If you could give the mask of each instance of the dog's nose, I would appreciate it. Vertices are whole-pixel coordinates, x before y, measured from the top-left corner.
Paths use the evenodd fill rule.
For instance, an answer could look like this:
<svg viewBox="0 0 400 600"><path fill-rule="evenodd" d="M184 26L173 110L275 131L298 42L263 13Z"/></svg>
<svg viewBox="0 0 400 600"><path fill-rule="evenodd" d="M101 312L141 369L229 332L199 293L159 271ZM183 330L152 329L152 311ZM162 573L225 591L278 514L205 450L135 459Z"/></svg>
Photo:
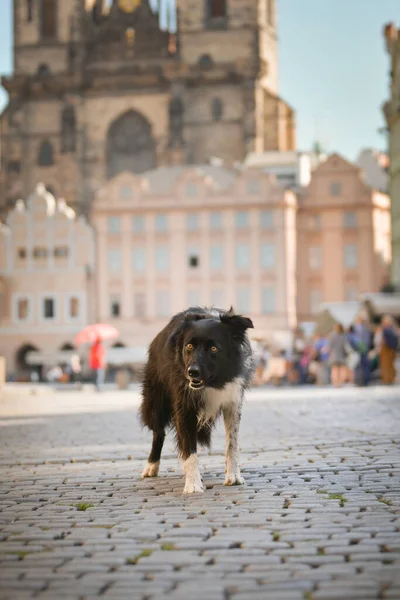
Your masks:
<svg viewBox="0 0 400 600"><path fill-rule="evenodd" d="M199 378L200 372L200 371L199 367L193 365L188 368L188 373L189 377L194 378Z"/></svg>

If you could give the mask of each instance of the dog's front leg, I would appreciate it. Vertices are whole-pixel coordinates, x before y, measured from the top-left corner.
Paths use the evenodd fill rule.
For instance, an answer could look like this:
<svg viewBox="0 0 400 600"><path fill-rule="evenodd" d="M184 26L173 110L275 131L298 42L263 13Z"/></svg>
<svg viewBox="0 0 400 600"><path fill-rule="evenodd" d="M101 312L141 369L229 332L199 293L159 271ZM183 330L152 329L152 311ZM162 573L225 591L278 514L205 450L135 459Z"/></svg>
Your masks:
<svg viewBox="0 0 400 600"><path fill-rule="evenodd" d="M198 492L203 492L204 488L199 470L197 452L197 417L195 412L190 411L190 413L185 415L185 419L183 423L179 418L176 421L176 425L178 449L180 455L184 461L185 484L183 493L188 494Z"/></svg>
<svg viewBox="0 0 400 600"><path fill-rule="evenodd" d="M239 456L238 440L241 415L241 403L234 406L230 406L223 409L223 413L226 432L226 467L224 485L239 485L244 484L244 480L240 473Z"/></svg>

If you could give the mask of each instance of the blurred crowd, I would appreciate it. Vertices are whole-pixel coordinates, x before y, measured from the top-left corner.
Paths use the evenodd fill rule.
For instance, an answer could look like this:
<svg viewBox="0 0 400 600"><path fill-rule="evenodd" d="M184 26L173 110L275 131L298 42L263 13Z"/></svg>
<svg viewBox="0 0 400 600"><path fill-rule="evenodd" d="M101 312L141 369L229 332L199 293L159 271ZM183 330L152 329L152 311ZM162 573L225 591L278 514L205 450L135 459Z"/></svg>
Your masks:
<svg viewBox="0 0 400 600"><path fill-rule="evenodd" d="M354 324L346 330L340 323L335 324L329 334L316 333L308 339L300 328L295 331L292 346L287 350L278 350L261 343L255 351L256 361L256 386L266 383L299 385L310 384L324 385L331 384L336 387L351 384L362 386L368 385L373 381L389 385L396 381L396 362L399 345L399 329L392 317L386 314L378 326L372 327L364 316L359 316Z"/></svg>

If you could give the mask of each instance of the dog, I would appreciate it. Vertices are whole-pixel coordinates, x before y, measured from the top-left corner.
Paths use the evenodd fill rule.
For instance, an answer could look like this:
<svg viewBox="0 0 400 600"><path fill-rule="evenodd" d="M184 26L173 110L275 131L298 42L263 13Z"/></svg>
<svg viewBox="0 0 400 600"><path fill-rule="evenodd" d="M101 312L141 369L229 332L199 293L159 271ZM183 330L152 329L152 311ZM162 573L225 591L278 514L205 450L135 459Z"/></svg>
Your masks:
<svg viewBox="0 0 400 600"><path fill-rule="evenodd" d="M142 423L153 432L153 441L147 464L142 473L143 478L157 476L167 427L174 428L178 453L184 462L185 483L183 492L187 494L205 491L198 467L197 449L198 445L210 447L212 430L219 416L223 415L226 431L226 465L224 485L240 485L244 483L239 467L238 437L244 393L250 386L254 370L252 351L246 330L254 326L249 318L234 313L233 309L226 310L193 307L175 315L151 343L144 372L140 413Z"/></svg>

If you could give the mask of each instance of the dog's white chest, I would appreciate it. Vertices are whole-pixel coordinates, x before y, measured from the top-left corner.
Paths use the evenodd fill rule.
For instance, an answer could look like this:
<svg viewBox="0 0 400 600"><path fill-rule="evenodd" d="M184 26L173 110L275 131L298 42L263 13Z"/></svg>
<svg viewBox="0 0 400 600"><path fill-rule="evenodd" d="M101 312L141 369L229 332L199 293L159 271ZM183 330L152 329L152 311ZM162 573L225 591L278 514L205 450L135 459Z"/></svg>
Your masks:
<svg viewBox="0 0 400 600"><path fill-rule="evenodd" d="M204 406L199 415L199 423L205 423L209 421L214 421L218 416L222 408L232 405L239 404L242 399L242 389L243 383L241 379L237 379L232 382L227 384L223 389L219 390L211 388L206 388L204 395Z"/></svg>

